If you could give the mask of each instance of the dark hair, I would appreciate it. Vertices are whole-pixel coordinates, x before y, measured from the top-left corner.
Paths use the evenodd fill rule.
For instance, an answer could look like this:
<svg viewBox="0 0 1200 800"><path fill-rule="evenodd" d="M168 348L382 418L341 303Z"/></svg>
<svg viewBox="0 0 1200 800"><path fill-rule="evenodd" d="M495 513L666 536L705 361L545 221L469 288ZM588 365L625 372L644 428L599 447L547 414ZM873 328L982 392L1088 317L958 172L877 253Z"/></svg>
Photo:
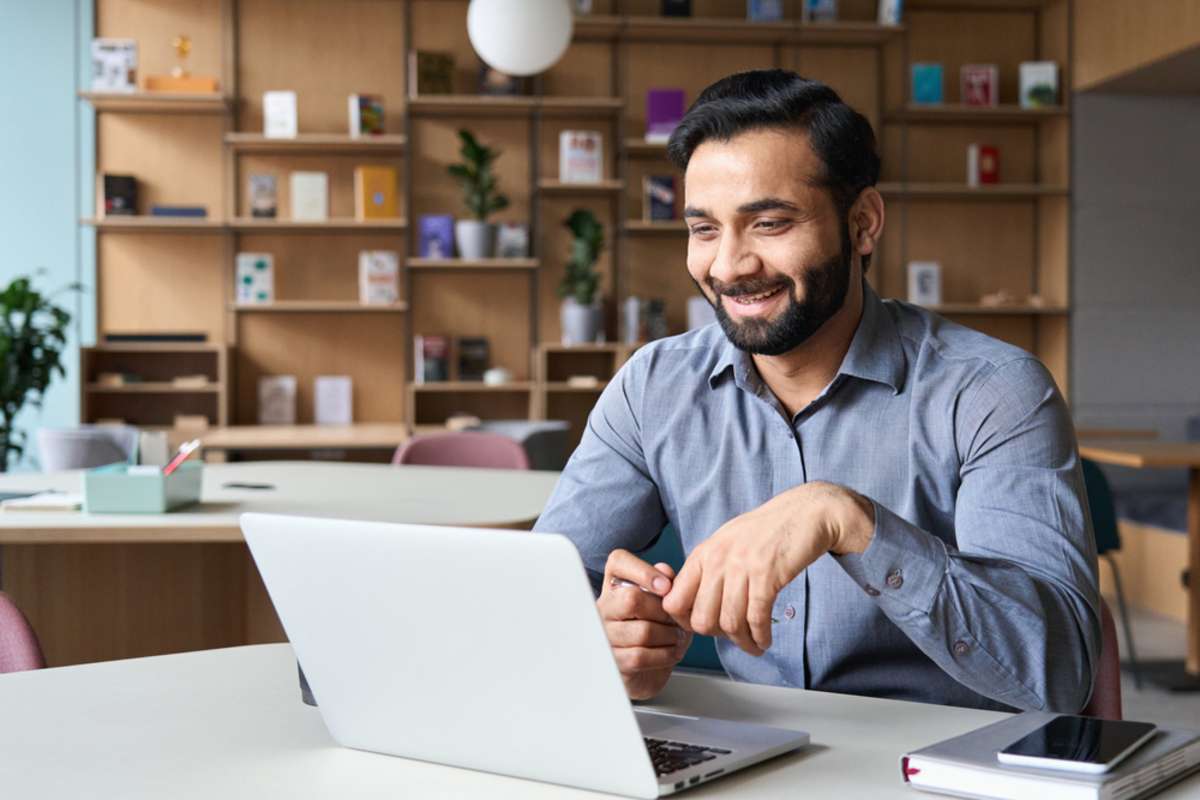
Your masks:
<svg viewBox="0 0 1200 800"><path fill-rule="evenodd" d="M667 145L668 159L683 172L699 144L711 139L726 141L745 131L768 128L800 129L808 134L810 145L824 165L822 184L831 191L847 239L847 214L862 190L877 183L880 167L874 133L868 120L845 103L835 91L825 84L781 68L743 72L728 76L712 84L702 91L672 134ZM863 266L867 269L868 259L864 257Z"/></svg>

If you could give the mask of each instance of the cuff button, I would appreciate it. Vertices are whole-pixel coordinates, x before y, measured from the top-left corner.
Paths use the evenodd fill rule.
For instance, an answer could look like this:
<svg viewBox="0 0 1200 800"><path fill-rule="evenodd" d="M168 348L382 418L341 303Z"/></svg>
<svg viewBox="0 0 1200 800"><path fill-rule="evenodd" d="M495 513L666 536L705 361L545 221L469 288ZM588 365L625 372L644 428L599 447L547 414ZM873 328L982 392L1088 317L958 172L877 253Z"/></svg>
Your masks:
<svg viewBox="0 0 1200 800"><path fill-rule="evenodd" d="M899 569L894 569L886 576L886 582L888 587L895 590L900 589L903 585L903 580L902 571Z"/></svg>
<svg viewBox="0 0 1200 800"><path fill-rule="evenodd" d="M864 590L868 595L872 597L876 597L880 595L879 590L870 585L865 585Z"/></svg>
<svg viewBox="0 0 1200 800"><path fill-rule="evenodd" d="M970 651L970 645L966 642L962 640L956 640L953 645L953 653L957 656L966 656Z"/></svg>

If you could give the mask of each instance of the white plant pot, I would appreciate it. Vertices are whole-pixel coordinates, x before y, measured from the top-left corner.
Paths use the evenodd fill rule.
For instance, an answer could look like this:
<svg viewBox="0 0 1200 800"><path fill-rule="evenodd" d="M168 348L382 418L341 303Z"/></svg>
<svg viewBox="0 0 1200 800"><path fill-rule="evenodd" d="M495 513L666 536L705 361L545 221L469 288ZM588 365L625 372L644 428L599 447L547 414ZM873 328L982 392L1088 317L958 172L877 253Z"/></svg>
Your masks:
<svg viewBox="0 0 1200 800"><path fill-rule="evenodd" d="M567 345L577 345L603 341L602 322L602 310L598 300L589 306L581 305L572 296L564 299L560 308L560 316L562 335L562 344Z"/></svg>
<svg viewBox="0 0 1200 800"><path fill-rule="evenodd" d="M455 221L455 231L456 241L459 257L465 259L481 259L493 257L497 229L496 225L471 219Z"/></svg>

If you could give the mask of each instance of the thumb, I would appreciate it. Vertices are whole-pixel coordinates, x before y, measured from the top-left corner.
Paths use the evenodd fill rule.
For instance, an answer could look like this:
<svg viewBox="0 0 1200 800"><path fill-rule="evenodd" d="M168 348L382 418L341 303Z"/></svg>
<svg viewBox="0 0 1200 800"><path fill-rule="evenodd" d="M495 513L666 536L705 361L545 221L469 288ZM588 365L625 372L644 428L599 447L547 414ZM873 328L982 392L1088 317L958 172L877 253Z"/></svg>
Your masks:
<svg viewBox="0 0 1200 800"><path fill-rule="evenodd" d="M668 564L664 562L659 562L654 565L655 569L662 573L672 580L675 578L676 574L674 569Z"/></svg>

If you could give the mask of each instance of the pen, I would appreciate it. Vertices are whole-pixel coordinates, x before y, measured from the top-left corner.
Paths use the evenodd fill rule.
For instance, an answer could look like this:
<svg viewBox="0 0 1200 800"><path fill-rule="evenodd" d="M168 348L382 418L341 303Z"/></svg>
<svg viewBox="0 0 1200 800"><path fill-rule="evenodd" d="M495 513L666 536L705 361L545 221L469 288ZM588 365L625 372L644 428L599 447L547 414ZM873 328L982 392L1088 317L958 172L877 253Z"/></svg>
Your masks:
<svg viewBox="0 0 1200 800"><path fill-rule="evenodd" d="M647 591L637 584L628 580L615 577L611 579L610 584L613 588L628 587L638 588L643 591ZM780 622L776 617L771 617L771 623L774 624Z"/></svg>
<svg viewBox="0 0 1200 800"><path fill-rule="evenodd" d="M162 471L164 476L170 475L174 471L200 446L200 439L194 439L182 444L176 454Z"/></svg>

